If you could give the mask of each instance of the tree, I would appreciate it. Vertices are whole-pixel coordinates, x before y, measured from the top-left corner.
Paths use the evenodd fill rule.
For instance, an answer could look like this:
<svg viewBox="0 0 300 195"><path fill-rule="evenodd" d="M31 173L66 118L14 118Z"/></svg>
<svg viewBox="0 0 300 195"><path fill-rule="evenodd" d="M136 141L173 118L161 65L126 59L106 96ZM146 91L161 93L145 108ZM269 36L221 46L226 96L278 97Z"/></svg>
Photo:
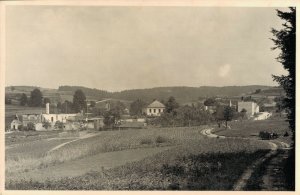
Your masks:
<svg viewBox="0 0 300 195"><path fill-rule="evenodd" d="M119 110L114 108L115 109L112 109L104 113L104 119L103 121L105 125L110 127L114 127L116 123L120 118L120 114Z"/></svg>
<svg viewBox="0 0 300 195"><path fill-rule="evenodd" d="M131 103L130 108L130 115L133 116L140 116L142 115L142 111L143 109L146 105L147 104L140 99L137 99L137 100Z"/></svg>
<svg viewBox="0 0 300 195"><path fill-rule="evenodd" d="M174 112L175 109L179 107L179 104L178 104L173 96L169 97L168 101L167 101L165 106L167 107L165 109L167 113L171 113Z"/></svg>
<svg viewBox="0 0 300 195"><path fill-rule="evenodd" d="M227 129L227 125L228 121L231 121L233 119L234 115L234 111L230 106L226 106L224 109L223 113L224 115L224 119L226 123L226 127Z"/></svg>
<svg viewBox="0 0 300 195"><path fill-rule="evenodd" d="M29 106L34 107L38 107L42 106L42 101L43 97L41 92L40 90L36 88L36 90L35 88L32 92L31 90L31 95L29 101Z"/></svg>
<svg viewBox="0 0 300 195"><path fill-rule="evenodd" d="M255 89L257 90L253 93L256 94L258 94L263 90L259 89Z"/></svg>
<svg viewBox="0 0 300 195"><path fill-rule="evenodd" d="M58 102L56 106L56 107L58 111L59 114L61 111L62 106L61 102Z"/></svg>
<svg viewBox="0 0 300 195"><path fill-rule="evenodd" d="M205 106L214 106L216 103L215 99L209 98L205 100L204 103Z"/></svg>
<svg viewBox="0 0 300 195"><path fill-rule="evenodd" d="M78 113L78 112L85 111L86 109L86 97L84 93L79 89L80 90L76 90L73 97L73 107L74 111Z"/></svg>
<svg viewBox="0 0 300 195"><path fill-rule="evenodd" d="M242 117L242 119L244 119L246 115L247 111L244 107L241 111Z"/></svg>
<svg viewBox="0 0 300 195"><path fill-rule="evenodd" d="M61 112L64 113L73 113L73 107L72 109L73 105L72 102L71 102L67 100L61 105Z"/></svg>
<svg viewBox="0 0 300 195"><path fill-rule="evenodd" d="M28 100L27 95L23 93L22 94L20 100L20 104L21 106L25 106L27 104Z"/></svg>
<svg viewBox="0 0 300 195"><path fill-rule="evenodd" d="M274 100L275 103L276 101L277 112L279 112L281 118L281 113L284 109L285 105L284 104L284 97L282 96L278 97L277 96Z"/></svg>
<svg viewBox="0 0 300 195"><path fill-rule="evenodd" d="M272 50L278 49L282 51L277 58L276 57L277 61L281 63L286 70L288 71L288 75L284 75L278 76L272 75L274 80L278 82L282 86L286 93L286 97L283 100L283 106L288 110L288 115L289 125L293 133L293 139L295 138L294 133L295 135L295 77L296 55L296 8L291 7L289 12L283 12L277 9L277 15L286 22L283 25L284 28L280 30L272 29L272 34L276 37L272 39L275 45Z"/></svg>
<svg viewBox="0 0 300 195"><path fill-rule="evenodd" d="M96 102L95 101L91 101L90 106L90 107L94 108L96 106Z"/></svg>
<svg viewBox="0 0 300 195"><path fill-rule="evenodd" d="M46 103L51 103L50 99L46 97L45 99L44 97L44 105L48 104Z"/></svg>
<svg viewBox="0 0 300 195"><path fill-rule="evenodd" d="M290 183L290 187L293 191L295 188L295 101L296 103L295 95L295 84L296 80L295 76L296 62L296 7L290 7L288 12L277 10L277 16L284 20L283 29L277 30L273 28L271 31L274 37L276 37L272 39L275 45L272 50L278 49L282 51L277 58L276 58L278 62L282 64L285 70L286 69L289 74L278 76L272 75L274 81L278 82L280 86L282 86L285 91L286 95L282 102L284 107L287 112L287 116L290 128L292 132L292 137L293 143L291 152L284 169L287 177L287 182Z"/></svg>

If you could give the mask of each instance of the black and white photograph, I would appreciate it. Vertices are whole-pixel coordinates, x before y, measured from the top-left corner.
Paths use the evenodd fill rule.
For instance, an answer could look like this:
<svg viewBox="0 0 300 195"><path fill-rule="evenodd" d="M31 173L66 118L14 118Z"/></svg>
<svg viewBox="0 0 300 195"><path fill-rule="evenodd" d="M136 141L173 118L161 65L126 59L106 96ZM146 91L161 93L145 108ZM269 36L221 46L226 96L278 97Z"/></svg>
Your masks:
<svg viewBox="0 0 300 195"><path fill-rule="evenodd" d="M24 2L2 4L2 56L1 66L3 101L2 114L3 152L4 192L24 190L37 191L192 191L270 191L295 192L296 128L296 4L257 6L224 6L178 5L142 4L143 3L112 5L108 4L68 3L28 3Z"/></svg>

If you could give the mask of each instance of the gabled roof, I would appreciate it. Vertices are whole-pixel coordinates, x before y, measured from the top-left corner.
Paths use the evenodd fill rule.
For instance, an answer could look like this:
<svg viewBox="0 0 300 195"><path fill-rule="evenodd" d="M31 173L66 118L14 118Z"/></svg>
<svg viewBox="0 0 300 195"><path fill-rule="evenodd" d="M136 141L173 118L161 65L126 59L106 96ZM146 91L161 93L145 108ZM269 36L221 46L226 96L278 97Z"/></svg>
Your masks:
<svg viewBox="0 0 300 195"><path fill-rule="evenodd" d="M148 108L165 108L165 105L164 105L160 102L156 100L155 101L151 103L151 104L146 107Z"/></svg>

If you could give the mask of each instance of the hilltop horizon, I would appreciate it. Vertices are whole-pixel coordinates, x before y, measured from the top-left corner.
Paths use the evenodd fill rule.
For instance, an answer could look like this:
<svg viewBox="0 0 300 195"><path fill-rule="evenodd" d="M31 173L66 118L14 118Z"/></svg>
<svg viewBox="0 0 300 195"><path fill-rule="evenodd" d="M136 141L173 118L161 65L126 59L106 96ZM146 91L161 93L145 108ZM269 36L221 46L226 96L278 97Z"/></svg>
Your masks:
<svg viewBox="0 0 300 195"><path fill-rule="evenodd" d="M5 86L5 88L14 87L23 87L36 88L50 90L52 89L59 90L59 88L64 87L74 87L92 89L104 91L111 93L117 93L126 91L137 90L149 90L153 89L172 88L206 88L204 87L213 88L217 88L236 87L247 87L251 86L264 87L281 87L278 85L270 85L256 84L252 84L250 85L226 85L222 86L210 85L192 86L157 86L142 88L132 88L124 89L116 91L103 89L99 88L86 86L80 85L60 85L56 88L41 86L35 85L37 86L31 85L9 85Z"/></svg>

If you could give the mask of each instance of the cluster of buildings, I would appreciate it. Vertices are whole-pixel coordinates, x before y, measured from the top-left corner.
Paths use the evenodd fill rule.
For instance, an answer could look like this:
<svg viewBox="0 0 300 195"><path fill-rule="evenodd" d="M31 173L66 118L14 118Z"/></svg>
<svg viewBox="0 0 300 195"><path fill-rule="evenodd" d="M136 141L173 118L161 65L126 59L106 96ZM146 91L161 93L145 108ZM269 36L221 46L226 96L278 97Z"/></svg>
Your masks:
<svg viewBox="0 0 300 195"><path fill-rule="evenodd" d="M35 128L35 130L39 131L48 130L53 130L59 127L55 126L58 122L62 124L62 128L66 130L75 130L79 128L84 124L86 128L91 129L98 129L104 126L103 120L104 119L100 117L98 118L92 118L84 117L82 113L72 114L74 113L60 114L50 114L49 109L49 103L47 103L45 113L37 113L23 114L19 116L18 117L17 113L14 119L11 123L11 130L18 130L21 126L24 127L28 127L28 124L34 124Z"/></svg>
<svg viewBox="0 0 300 195"><path fill-rule="evenodd" d="M28 126L29 123L33 123L35 126L35 130L39 131L46 130L53 130L57 128L56 126L57 122L63 125L63 130L74 130L80 128L83 124L86 129L93 129L98 130L104 127L103 117L97 117L91 118L83 115L83 113L71 114L51 114L49 108L49 103L46 103L45 113L39 113L23 114L20 116L16 115L15 119L11 123L11 130L19 130L20 126L24 127ZM235 109L236 111L241 112L246 110L246 114L248 118L252 117L260 111L257 103L250 101L239 101L233 105L231 101L229 101L229 106ZM161 115L166 109L165 105L156 100L143 109L143 113L147 116L152 117L156 117ZM145 118L134 119L130 117L124 119L124 118L120 120L120 127L124 126L125 127L129 126L130 127L136 124L139 126L143 126L147 123ZM205 106L204 109L212 113L213 113L217 106ZM110 105L106 100L100 103L102 103L107 110L109 110ZM46 122L48 125L44 126ZM228 103L225 104L228 105Z"/></svg>

